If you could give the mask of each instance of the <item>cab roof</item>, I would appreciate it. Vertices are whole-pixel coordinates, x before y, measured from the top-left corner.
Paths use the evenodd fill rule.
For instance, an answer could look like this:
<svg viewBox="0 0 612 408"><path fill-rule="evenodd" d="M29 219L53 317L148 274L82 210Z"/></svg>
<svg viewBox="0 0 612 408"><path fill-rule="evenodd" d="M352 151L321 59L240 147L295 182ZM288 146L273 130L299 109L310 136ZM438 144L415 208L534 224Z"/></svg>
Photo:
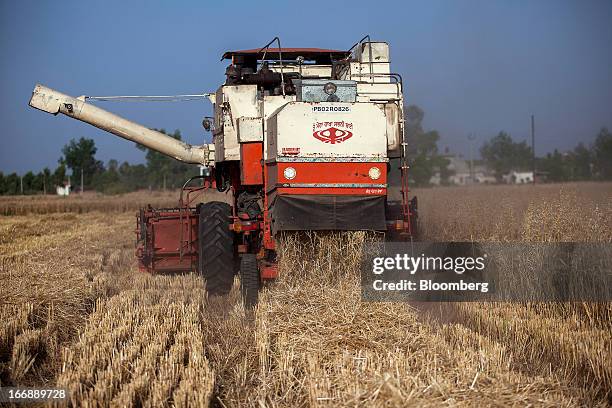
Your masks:
<svg viewBox="0 0 612 408"><path fill-rule="evenodd" d="M298 56L302 56L306 60L313 60L320 63L331 63L332 60L339 60L350 56L351 52L343 50L324 49L318 48L281 48L282 56L282 60L295 60ZM265 54L267 60L279 60L279 48L268 48L264 49L253 49L232 51L228 51L223 54L222 59L231 59L235 56L242 56L248 59L256 58L258 59Z"/></svg>

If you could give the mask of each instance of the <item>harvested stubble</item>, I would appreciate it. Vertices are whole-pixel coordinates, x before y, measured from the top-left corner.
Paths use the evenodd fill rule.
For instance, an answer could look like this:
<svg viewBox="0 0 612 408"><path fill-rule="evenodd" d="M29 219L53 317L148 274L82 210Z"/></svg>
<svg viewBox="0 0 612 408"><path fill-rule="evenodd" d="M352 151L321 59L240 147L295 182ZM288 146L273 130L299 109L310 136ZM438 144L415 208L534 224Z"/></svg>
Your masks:
<svg viewBox="0 0 612 408"><path fill-rule="evenodd" d="M546 308L547 304L534 304L529 307L517 307L511 304L496 304L476 308L472 305L457 304L457 319L464 325L477 332L504 343L522 345L515 348L515 360L519 361L531 371L543 373L552 370L560 376L605 397L612 388L612 350L611 327L608 322L608 328L599 328L560 314L546 316L537 312L539 308Z"/></svg>
<svg viewBox="0 0 612 408"><path fill-rule="evenodd" d="M362 233L287 235L280 241L282 278L274 287L263 292L255 316L255 333L250 342L238 344L247 347L234 361L235 369L220 371L218 397L228 406L378 406L503 405L571 406L589 401L589 394L552 376L531 375L510 369L511 349L459 325L431 326L422 322L416 310L404 304L361 302L359 278L356 273L362 241L366 238ZM212 367L223 366L223 359L212 356Z"/></svg>
<svg viewBox="0 0 612 408"><path fill-rule="evenodd" d="M420 202L426 210L426 238L434 240L458 239L468 240L476 238L482 241L518 241L536 243L559 242L612 242L612 185L608 183L586 183L560 186L529 186L439 190L424 191ZM542 375L553 375L568 383L581 387L593 401L609 401L612 395L612 304L608 302L532 302L528 303L496 304L462 303L442 305L434 317L462 325L501 344L508 345L513 357L512 369ZM442 208L452 208L451 203L458 199L461 206L483 210L480 217L468 212L466 228L462 230L456 222L449 222L447 214L443 213ZM491 202L484 197L495 189L502 202L498 209L490 208L488 217L482 218ZM502 216L491 222L486 221L496 214ZM517 281L515 286L523 286Z"/></svg>
<svg viewBox="0 0 612 408"><path fill-rule="evenodd" d="M281 241L281 278L276 285L262 293L255 317L255 335L237 343L237 347L223 346L224 353L211 353L211 361L218 374L218 397L228 406L344 406L467 405L606 406L609 402L611 309L609 303L553 304L538 303L497 305L471 303L442 305L442 315L398 304L360 302L356 264L364 237L358 234L320 235L322 234L285 235ZM612 190L588 184L584 185L538 187L529 199L516 187L494 187L490 189L443 189L427 191L420 203L424 209L425 238L432 240L536 241L610 241ZM211 340L222 333L240 333L239 319L229 319L224 326L214 323L208 328ZM500 209L491 201L492 189L495 196L506 195L506 204ZM232 370L221 356L232 354ZM472 208L477 212L473 217L467 210ZM465 207L466 213L454 210Z"/></svg>
<svg viewBox="0 0 612 408"><path fill-rule="evenodd" d="M0 380L2 384L38 384L53 379L58 368L61 346L73 338L92 310L95 299L112 290L111 280L106 277L121 269L127 269L132 263L132 241L122 231L131 227L133 220L123 215L112 220L99 213L93 213L85 216L63 215L0 218L0 317ZM116 240L103 239L99 237L112 237Z"/></svg>
<svg viewBox="0 0 612 408"><path fill-rule="evenodd" d="M132 284L130 289L98 303L77 343L64 351L62 372L57 382L58 386L69 389L72 405L77 406L142 406L149 407L172 406L206 406L210 401L214 386L214 376L204 352L205 345L200 324L201 309L204 292L202 280L192 275L179 277L157 277L141 275Z"/></svg>
<svg viewBox="0 0 612 408"><path fill-rule="evenodd" d="M68 387L75 406L172 405L201 406L212 400L219 406L437 406L441 404L465 406L533 405L538 406L608 405L609 401L612 309L609 304L450 304L437 314L403 304L361 302L357 266L363 240L377 238L360 234L288 234L279 241L281 279L262 292L259 306L252 315L242 310L236 285L228 298L204 298L201 280L193 276L155 277L137 274L132 267L133 212L106 219L102 214L55 215L38 218L0 218L0 256L3 262L2 298L13 299L0 309L3 361L22 371L35 349L60 351L67 342L54 343L46 333L83 330L61 354L64 362L57 384ZM574 240L610 242L612 227L612 190L609 184L578 184L573 186L505 187L431 189L418 192L426 240L536 241ZM41 305L53 304L53 316L79 317L72 326L60 325ZM61 280L76 276L70 298L63 300ZM34 291L26 283L34 275L46 281ZM34 383L31 367L23 378Z"/></svg>

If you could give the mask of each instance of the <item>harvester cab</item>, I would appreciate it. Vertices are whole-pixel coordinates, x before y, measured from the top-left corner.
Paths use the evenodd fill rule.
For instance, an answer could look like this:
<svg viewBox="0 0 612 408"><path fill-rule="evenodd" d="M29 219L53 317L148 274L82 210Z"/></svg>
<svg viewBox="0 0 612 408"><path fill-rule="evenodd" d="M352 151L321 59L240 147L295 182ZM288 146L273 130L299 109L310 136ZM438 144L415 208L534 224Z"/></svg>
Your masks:
<svg viewBox="0 0 612 408"><path fill-rule="evenodd" d="M212 132L212 144L191 146L105 111L87 102L88 97L73 98L37 84L29 105L53 114L61 113L156 150L182 161L202 165L202 174L185 182L177 208L142 208L137 217L137 253L140 269L150 272L178 272L197 271L205 278L209 294L226 294L231 288L236 270L241 274L241 290L247 306L255 305L261 281L277 278L275 237L282 231L325 230L381 230L410 240L416 233L416 200L408 197L406 149L404 129L402 78L391 71L388 43L371 41L367 35L348 50L309 48L282 48L278 37L261 48L226 52L221 59L229 61L225 72L226 80L215 93L206 95L214 106L214 117L204 119L203 126ZM231 203L207 202L194 205L197 194L209 188L231 192ZM398 169L397 196L392 199L389 173Z"/></svg>

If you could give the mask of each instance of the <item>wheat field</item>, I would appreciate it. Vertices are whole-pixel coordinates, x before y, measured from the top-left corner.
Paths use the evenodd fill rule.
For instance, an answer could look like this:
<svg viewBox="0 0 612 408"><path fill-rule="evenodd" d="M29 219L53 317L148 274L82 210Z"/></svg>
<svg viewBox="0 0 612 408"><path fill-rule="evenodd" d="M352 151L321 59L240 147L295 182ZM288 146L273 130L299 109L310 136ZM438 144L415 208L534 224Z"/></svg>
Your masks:
<svg viewBox="0 0 612 408"><path fill-rule="evenodd" d="M238 277L230 294L224 298L207 298L199 275L151 276L137 271L134 258L135 209L144 204L173 205L171 195L141 193L119 197L71 198L68 202L55 198L2 198L0 207L0 289L0 381L2 386L56 386L69 390L68 405L93 407L104 406L328 407L479 406L608 406L612 401L612 306L608 303L454 303L435 304L373 303L361 301L358 265L363 243L380 237L372 233L283 234L279 239L279 280L262 291L257 309L247 312L240 302ZM437 241L550 242L569 241L612 242L612 184L583 183L579 184L426 189L415 192L419 198L422 239Z"/></svg>

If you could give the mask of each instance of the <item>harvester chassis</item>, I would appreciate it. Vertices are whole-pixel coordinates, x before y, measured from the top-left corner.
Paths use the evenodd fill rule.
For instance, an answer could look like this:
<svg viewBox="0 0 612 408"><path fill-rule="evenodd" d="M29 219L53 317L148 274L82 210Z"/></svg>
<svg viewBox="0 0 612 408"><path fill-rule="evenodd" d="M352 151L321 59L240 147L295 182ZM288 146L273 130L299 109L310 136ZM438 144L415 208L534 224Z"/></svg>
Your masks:
<svg viewBox="0 0 612 408"><path fill-rule="evenodd" d="M137 237L136 254L140 270L149 273L183 273L195 271L205 279L207 292L212 295L227 295L231 289L236 273L240 271L241 293L247 309L257 304L258 291L264 281L277 278L278 269L275 250L265 247L264 238L267 234L274 244L269 224L265 222L266 212L248 211L252 207L240 202L239 195L234 200L234 206L218 201L212 201L194 204L207 189L217 189L217 181L213 175L192 177L182 187L177 208L155 208L149 206L141 209L137 216ZM387 207L388 214L392 219L387 221L387 238L395 240L413 239L416 235L417 221L417 202L415 197L405 204L401 202L391 203ZM404 221L403 210L408 208L409 222ZM191 186L193 180L203 180L201 185ZM220 190L228 189L225 184Z"/></svg>

